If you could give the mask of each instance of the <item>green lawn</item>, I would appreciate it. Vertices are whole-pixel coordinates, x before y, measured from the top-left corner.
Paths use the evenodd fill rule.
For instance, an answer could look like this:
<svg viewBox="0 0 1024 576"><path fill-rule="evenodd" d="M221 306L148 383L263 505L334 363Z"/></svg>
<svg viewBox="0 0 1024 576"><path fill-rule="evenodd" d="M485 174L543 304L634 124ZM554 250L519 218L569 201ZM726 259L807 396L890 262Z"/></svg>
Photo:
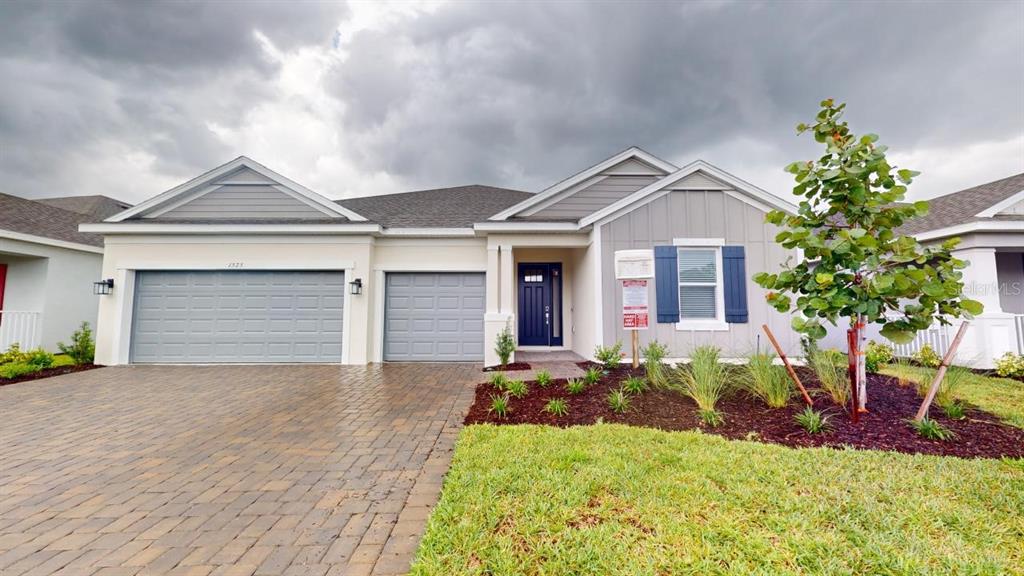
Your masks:
<svg viewBox="0 0 1024 576"><path fill-rule="evenodd" d="M733 441L693 432L666 432L611 424L561 429L538 426L469 426L462 431L440 503L431 517L412 572L419 575L504 574L1024 574L1024 460L971 460L865 451L789 448L752 442Z"/></svg>
<svg viewBox="0 0 1024 576"><path fill-rule="evenodd" d="M998 416L1011 425L1024 428L1024 383L1015 380L995 377L990 377L972 374L965 385L957 391L956 396L989 412ZM895 365L882 369L881 373L896 377L902 373L903 377L915 381L925 380L929 382L934 374L934 370L908 365Z"/></svg>

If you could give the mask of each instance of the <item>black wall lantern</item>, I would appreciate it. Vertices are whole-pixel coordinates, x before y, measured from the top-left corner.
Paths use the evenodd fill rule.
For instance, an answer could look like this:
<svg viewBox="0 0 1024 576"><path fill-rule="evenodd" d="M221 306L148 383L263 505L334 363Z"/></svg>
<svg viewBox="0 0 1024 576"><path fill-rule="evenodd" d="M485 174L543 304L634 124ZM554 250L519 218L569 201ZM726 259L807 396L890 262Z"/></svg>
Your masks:
<svg viewBox="0 0 1024 576"><path fill-rule="evenodd" d="M362 293L362 281L359 277L350 282L350 293L353 295L358 295Z"/></svg>
<svg viewBox="0 0 1024 576"><path fill-rule="evenodd" d="M94 295L107 295L111 294L114 284L114 279L106 279L100 281L94 282Z"/></svg>

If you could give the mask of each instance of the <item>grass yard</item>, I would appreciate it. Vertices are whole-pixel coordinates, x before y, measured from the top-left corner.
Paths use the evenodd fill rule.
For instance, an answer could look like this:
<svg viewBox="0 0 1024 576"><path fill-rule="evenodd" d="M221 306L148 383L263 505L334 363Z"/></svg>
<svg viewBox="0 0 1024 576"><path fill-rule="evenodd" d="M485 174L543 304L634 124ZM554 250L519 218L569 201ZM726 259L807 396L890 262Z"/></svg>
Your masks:
<svg viewBox="0 0 1024 576"><path fill-rule="evenodd" d="M790 448L754 442L734 441L694 432L669 432L618 425L560 427L469 425L461 434L439 505L432 515L412 571L414 575L499 574L1024 574L1024 461L947 458L871 451Z"/></svg>
<svg viewBox="0 0 1024 576"><path fill-rule="evenodd" d="M957 390L957 397L1001 418L1007 423L1024 429L1024 383L1011 379L971 374L964 386ZM913 381L930 381L934 374L934 370L908 365L894 366L880 370L885 374L896 377L902 376Z"/></svg>

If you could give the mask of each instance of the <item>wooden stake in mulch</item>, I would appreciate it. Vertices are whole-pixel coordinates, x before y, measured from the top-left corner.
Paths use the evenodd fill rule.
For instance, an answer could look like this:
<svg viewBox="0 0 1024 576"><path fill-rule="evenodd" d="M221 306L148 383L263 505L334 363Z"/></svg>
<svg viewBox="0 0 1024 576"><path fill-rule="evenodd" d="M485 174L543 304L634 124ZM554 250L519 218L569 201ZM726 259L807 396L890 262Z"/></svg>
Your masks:
<svg viewBox="0 0 1024 576"><path fill-rule="evenodd" d="M926 417L929 408L933 400L939 389L941 383L967 329L970 322L964 321L960 326L956 335L941 362L931 386L914 419L915 422L920 422Z"/></svg>
<svg viewBox="0 0 1024 576"><path fill-rule="evenodd" d="M808 406L813 406L813 402L797 375L784 352L766 323L761 326L783 363L790 377L796 384Z"/></svg>
<svg viewBox="0 0 1024 576"><path fill-rule="evenodd" d="M858 369L858 331L855 327L847 329L848 349L848 376L851 387L851 419L854 424L859 422L860 407L858 399L860 389L858 379L859 374Z"/></svg>

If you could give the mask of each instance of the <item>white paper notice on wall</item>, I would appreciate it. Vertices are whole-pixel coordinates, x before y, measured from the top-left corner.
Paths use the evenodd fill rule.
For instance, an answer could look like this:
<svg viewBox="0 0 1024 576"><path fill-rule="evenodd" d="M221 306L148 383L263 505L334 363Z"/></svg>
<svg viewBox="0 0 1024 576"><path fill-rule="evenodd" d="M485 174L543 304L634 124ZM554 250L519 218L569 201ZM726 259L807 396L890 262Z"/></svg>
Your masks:
<svg viewBox="0 0 1024 576"><path fill-rule="evenodd" d="M615 252L614 256L616 279L648 279L654 277L654 259L653 250L649 249L640 249L638 250L620 250Z"/></svg>

